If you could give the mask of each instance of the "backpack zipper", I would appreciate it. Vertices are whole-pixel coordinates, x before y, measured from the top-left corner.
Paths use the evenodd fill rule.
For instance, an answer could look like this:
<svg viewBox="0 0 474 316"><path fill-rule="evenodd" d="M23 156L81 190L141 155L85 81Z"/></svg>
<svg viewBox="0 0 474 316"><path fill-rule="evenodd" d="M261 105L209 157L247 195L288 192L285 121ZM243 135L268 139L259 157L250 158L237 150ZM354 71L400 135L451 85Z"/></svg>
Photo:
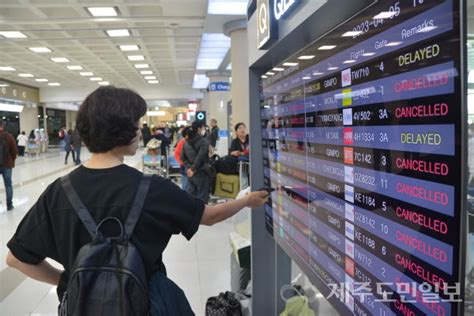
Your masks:
<svg viewBox="0 0 474 316"><path fill-rule="evenodd" d="M126 274L134 279L139 285L144 295L144 296L148 296L147 293L146 287L144 286L142 281L127 269L111 267L83 267L85 268L80 268L76 269L74 273L69 280L73 280L76 275L80 272L88 271L92 270L95 271L99 270L106 271L111 271L118 272ZM147 306L148 304L148 299L147 301Z"/></svg>

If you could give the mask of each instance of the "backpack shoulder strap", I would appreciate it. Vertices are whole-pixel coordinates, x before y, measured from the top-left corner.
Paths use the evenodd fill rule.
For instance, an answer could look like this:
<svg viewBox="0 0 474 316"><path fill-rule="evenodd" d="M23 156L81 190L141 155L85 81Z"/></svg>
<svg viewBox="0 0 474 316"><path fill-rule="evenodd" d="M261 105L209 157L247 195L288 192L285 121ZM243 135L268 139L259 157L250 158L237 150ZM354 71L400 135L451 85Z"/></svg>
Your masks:
<svg viewBox="0 0 474 316"><path fill-rule="evenodd" d="M141 214L145 200L147 194L151 183L152 175L148 174L144 174L141 180L139 187L135 196L133 204L125 223L124 228L127 238L130 239L136 224Z"/></svg>
<svg viewBox="0 0 474 316"><path fill-rule="evenodd" d="M72 185L69 175L64 175L66 176L61 177L61 184L63 188L70 203L74 209L77 215L93 239L95 237L97 225L90 213L84 205L77 194Z"/></svg>

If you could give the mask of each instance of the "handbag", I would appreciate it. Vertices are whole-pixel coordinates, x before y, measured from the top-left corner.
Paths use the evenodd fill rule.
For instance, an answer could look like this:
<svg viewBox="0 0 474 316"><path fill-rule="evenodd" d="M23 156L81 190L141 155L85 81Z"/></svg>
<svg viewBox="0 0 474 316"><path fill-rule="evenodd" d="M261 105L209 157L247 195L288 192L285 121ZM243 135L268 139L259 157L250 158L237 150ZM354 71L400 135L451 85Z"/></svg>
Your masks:
<svg viewBox="0 0 474 316"><path fill-rule="evenodd" d="M242 316L242 311L240 303L235 293L227 291L226 293L221 293L217 296L209 298L206 303L206 316Z"/></svg>

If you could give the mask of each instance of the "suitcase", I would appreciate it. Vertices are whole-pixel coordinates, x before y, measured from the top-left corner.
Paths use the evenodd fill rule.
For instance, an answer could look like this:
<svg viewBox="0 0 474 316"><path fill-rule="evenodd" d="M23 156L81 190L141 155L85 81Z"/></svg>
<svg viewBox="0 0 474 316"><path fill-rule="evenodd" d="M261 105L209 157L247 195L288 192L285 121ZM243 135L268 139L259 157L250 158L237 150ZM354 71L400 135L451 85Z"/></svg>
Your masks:
<svg viewBox="0 0 474 316"><path fill-rule="evenodd" d="M235 198L239 192L240 188L239 179L239 175L229 175L218 173L216 176L214 195L219 197L236 199Z"/></svg>

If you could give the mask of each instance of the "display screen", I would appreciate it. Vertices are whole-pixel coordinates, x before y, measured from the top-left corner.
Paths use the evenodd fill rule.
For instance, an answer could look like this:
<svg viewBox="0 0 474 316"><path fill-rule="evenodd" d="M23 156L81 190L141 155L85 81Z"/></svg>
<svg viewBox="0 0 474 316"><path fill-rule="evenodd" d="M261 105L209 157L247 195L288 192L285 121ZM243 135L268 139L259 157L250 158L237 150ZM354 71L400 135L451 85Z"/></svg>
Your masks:
<svg viewBox="0 0 474 316"><path fill-rule="evenodd" d="M263 75L261 85L261 120L265 185L276 189L266 206L267 228L281 247L300 265L311 281L342 315L456 315L460 310L460 262L461 192L461 93L460 69L461 55L458 1L409 0L405 1L380 1Z"/></svg>

